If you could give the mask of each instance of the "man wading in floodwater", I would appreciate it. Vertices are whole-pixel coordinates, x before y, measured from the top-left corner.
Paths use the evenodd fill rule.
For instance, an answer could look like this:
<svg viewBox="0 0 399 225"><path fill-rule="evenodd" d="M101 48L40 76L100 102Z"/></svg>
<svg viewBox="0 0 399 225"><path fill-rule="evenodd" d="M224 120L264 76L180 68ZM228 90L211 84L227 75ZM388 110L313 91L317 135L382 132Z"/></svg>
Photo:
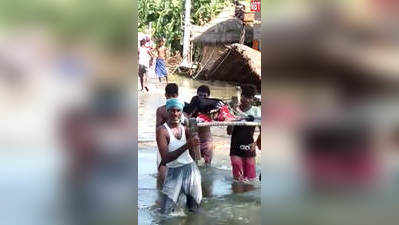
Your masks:
<svg viewBox="0 0 399 225"><path fill-rule="evenodd" d="M194 146L199 145L198 137L194 136L187 141L187 137L190 137L189 130L180 123L181 114L183 109L184 103L177 99L173 98L166 101L166 109L169 116L168 120L164 125L157 128L156 137L158 148L163 162L166 163L167 172L162 192L164 193L161 209L162 213L167 214L173 211L181 194L185 194L187 198L187 207L190 211L194 211L198 209L202 199L201 175L191 155L194 155Z"/></svg>
<svg viewBox="0 0 399 225"><path fill-rule="evenodd" d="M255 126L227 126L227 134L231 135L230 156L232 168L233 176L236 181L251 181L256 178L255 161L256 151L255 146L260 146L260 139L256 142L254 142L254 137ZM256 93L256 87L252 85L243 85L242 88L241 98L239 106L235 110L244 116L260 117L262 112L256 107L252 106L253 99Z"/></svg>
<svg viewBox="0 0 399 225"><path fill-rule="evenodd" d="M211 165L211 164L214 146L210 128L209 126L207 127L199 127L198 135L199 135L201 155L205 162L206 167ZM201 85L197 90L197 95L193 97L190 103L188 111L189 111L191 117L197 117L198 112L198 108L194 109L192 108L196 100L197 102L201 99L203 100L210 97L210 90L208 86L206 85Z"/></svg>
<svg viewBox="0 0 399 225"><path fill-rule="evenodd" d="M161 126L167 122L169 117L168 113L166 109L166 105L165 105L158 107L156 111L156 127L157 129L160 125ZM178 85L175 83L170 83L166 85L165 90L165 96L167 100L173 98L178 98ZM163 184L166 174L166 165L164 165L161 161L159 154L158 155L157 161L158 169L158 185ZM181 121L184 121L184 115L181 119Z"/></svg>

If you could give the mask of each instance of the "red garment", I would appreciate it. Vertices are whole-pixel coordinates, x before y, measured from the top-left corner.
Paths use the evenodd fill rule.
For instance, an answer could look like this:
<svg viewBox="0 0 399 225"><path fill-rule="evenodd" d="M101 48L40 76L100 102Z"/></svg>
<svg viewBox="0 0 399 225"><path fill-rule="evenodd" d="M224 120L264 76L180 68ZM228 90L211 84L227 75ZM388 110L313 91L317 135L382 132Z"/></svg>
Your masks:
<svg viewBox="0 0 399 225"><path fill-rule="evenodd" d="M354 150L352 154L329 153L309 154L305 156L305 163L307 170L307 174L313 183L329 185L354 185L359 184L366 185L372 182L378 174L378 169L374 158L370 153Z"/></svg>
<svg viewBox="0 0 399 225"><path fill-rule="evenodd" d="M197 120L200 122L212 122L212 120L208 115L200 113L198 113Z"/></svg>
<svg viewBox="0 0 399 225"><path fill-rule="evenodd" d="M200 122L206 122L219 121L217 122L230 121L235 119L235 118L230 112L227 106L225 105L218 110L218 114L215 120L211 120L213 119L208 115L200 113L198 113L197 120L198 118Z"/></svg>
<svg viewBox="0 0 399 225"><path fill-rule="evenodd" d="M233 176L235 180L239 180L240 181L244 179L251 180L255 178L256 178L255 157L247 157L231 156L231 161Z"/></svg>
<svg viewBox="0 0 399 225"><path fill-rule="evenodd" d="M227 106L225 105L223 106L219 109L219 113L217 119L217 121L230 121L236 118L230 113L230 112Z"/></svg>

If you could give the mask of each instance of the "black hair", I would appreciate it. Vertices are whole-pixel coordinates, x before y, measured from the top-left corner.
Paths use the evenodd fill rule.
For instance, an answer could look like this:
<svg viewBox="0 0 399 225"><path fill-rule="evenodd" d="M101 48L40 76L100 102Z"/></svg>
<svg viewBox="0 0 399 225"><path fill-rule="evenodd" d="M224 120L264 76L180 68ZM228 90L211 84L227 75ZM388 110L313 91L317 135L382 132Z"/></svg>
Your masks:
<svg viewBox="0 0 399 225"><path fill-rule="evenodd" d="M198 86L197 93L200 92L207 93L209 97L210 93L210 90L208 86L206 85L201 85L199 88Z"/></svg>
<svg viewBox="0 0 399 225"><path fill-rule="evenodd" d="M140 41L140 46L141 46L145 45L146 41L147 40L143 39L141 40Z"/></svg>
<svg viewBox="0 0 399 225"><path fill-rule="evenodd" d="M241 86L242 92L241 94L246 97L251 98L253 98L255 95L257 90L255 86L251 84L246 84Z"/></svg>
<svg viewBox="0 0 399 225"><path fill-rule="evenodd" d="M177 94L178 96L178 85L175 83L170 83L166 85L165 90L165 94L168 95L172 95Z"/></svg>

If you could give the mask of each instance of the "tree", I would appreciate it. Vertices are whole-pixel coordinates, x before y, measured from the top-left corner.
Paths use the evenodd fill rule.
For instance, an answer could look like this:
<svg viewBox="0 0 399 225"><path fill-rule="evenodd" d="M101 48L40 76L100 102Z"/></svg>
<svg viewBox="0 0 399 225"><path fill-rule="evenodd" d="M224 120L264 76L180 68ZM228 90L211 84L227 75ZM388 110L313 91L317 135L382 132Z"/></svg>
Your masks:
<svg viewBox="0 0 399 225"><path fill-rule="evenodd" d="M84 1L74 0L65 1L37 0L2 0L0 3L0 17L1 25L12 27L29 24L45 28L49 31L57 35L60 39L65 40L77 39L82 38L115 50L130 50L134 43L132 23L132 17L134 10L134 5L128 0L111 1L107 0Z"/></svg>
<svg viewBox="0 0 399 225"><path fill-rule="evenodd" d="M173 52L182 51L182 45L183 29L184 25L183 20L184 4L184 0L138 0L138 27L141 32L147 29L150 22L152 22L152 34L157 38L162 37L166 39L166 44L170 47ZM231 3L231 1L219 0L192 0L191 17L191 23L197 25L203 25L208 22L226 6Z"/></svg>

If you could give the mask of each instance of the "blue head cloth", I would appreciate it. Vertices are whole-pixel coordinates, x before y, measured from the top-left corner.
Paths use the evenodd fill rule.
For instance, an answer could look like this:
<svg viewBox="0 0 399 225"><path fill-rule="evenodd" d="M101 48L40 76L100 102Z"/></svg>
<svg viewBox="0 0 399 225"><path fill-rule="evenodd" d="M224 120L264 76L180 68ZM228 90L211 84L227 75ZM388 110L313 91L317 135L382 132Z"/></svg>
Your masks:
<svg viewBox="0 0 399 225"><path fill-rule="evenodd" d="M183 102L176 98L171 98L166 101L166 110L173 109L171 108L179 109L181 111L183 110L184 104Z"/></svg>

